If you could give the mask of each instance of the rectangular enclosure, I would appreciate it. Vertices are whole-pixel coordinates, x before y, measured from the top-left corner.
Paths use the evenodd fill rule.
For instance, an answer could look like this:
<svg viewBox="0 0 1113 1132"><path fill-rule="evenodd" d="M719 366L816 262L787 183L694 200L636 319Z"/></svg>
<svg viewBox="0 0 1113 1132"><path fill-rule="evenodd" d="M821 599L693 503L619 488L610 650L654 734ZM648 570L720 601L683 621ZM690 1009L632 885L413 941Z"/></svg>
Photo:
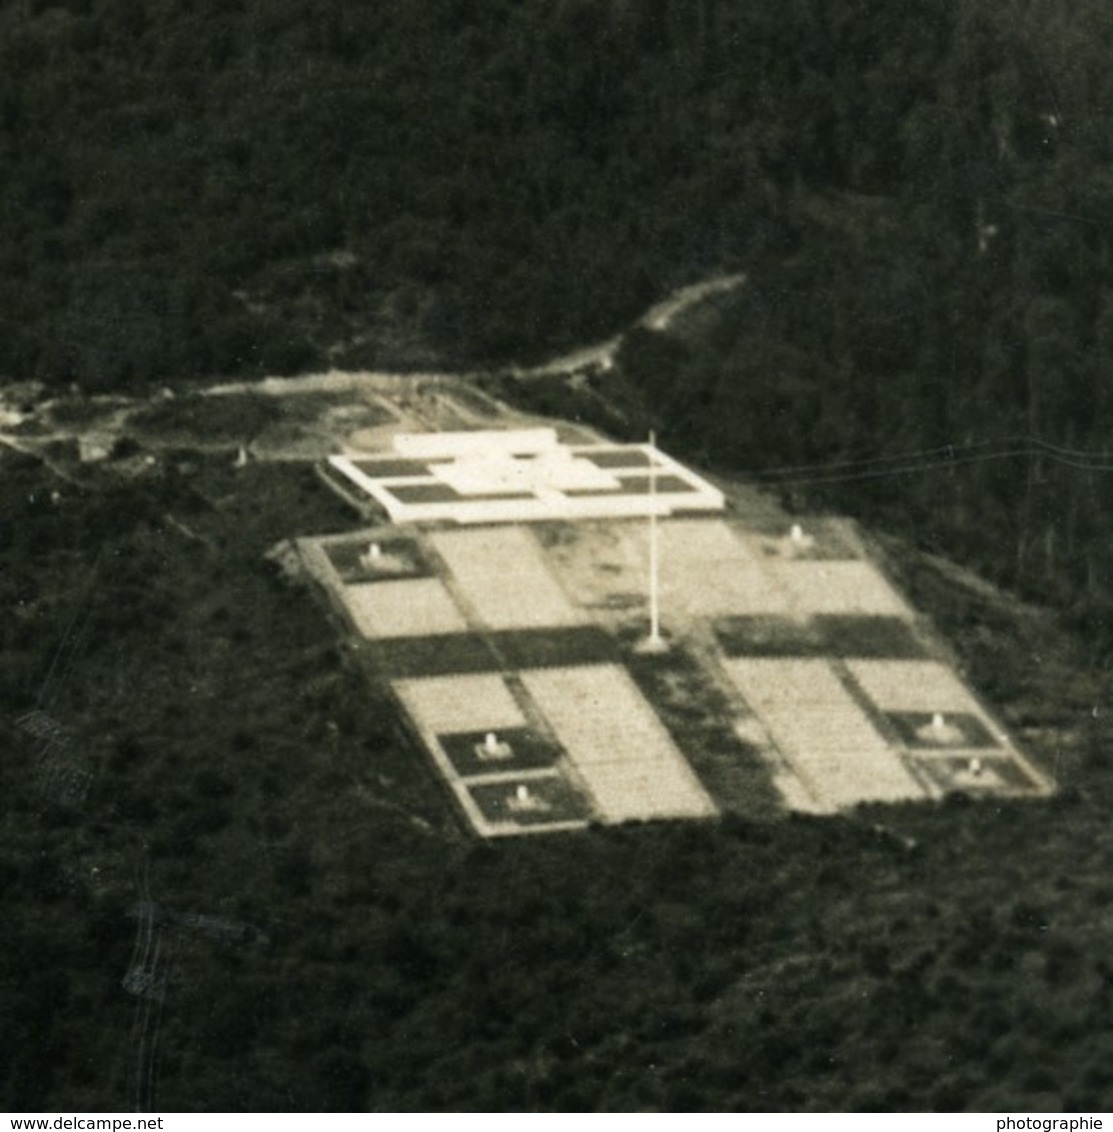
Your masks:
<svg viewBox="0 0 1113 1132"><path fill-rule="evenodd" d="M578 624L582 620L546 567L537 543L528 529L518 526L504 526L433 532L428 538L444 560L463 597L484 624L493 630Z"/></svg>
<svg viewBox="0 0 1113 1132"><path fill-rule="evenodd" d="M550 669L522 674L523 683L553 729L607 821L672 817L704 817L716 813L715 807L666 730L623 668L611 665L594 665L574 668Z"/></svg>
<svg viewBox="0 0 1113 1132"><path fill-rule="evenodd" d="M779 749L822 809L842 809L867 801L894 801L923 797L926 792L904 764L898 749L891 746L845 687L832 667L823 659L746 659L727 660L726 668L744 698L755 709Z"/></svg>
<svg viewBox="0 0 1113 1132"><path fill-rule="evenodd" d="M423 636L466 631L468 627L466 620L443 583L437 577L409 580L366 583L340 587L340 595L360 633L370 639Z"/></svg>

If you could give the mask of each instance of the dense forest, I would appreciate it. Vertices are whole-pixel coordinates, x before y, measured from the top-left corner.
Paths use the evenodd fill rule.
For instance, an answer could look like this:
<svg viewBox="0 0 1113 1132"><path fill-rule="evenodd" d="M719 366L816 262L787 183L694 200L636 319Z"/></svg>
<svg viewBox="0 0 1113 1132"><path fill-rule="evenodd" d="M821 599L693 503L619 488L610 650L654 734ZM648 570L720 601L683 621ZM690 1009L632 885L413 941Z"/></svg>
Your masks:
<svg viewBox="0 0 1113 1132"><path fill-rule="evenodd" d="M1106 5L1045 0L698 0L514 0L355 4L334 0L12 0L0 15L0 374L105 390L229 373L289 372L322 366L455 366L529 358L615 330L675 285L723 270L746 270L752 285L712 336L686 345L635 342L625 360L665 433L709 460L750 470L821 464L845 486L821 496L872 517L896 517L997 575L1104 625L1113 597L1106 584L1107 433L1113 420L1113 281L1107 208L1113 186L1113 14Z"/></svg>
<svg viewBox="0 0 1113 1132"><path fill-rule="evenodd" d="M69 479L78 457L56 451L53 466L0 450L0 593L11 614L0 625L0 899L0 1108L22 1111L156 1111L1107 1110L1113 1099L1113 857L1109 679L1079 667L1078 645L1045 615L956 580L916 553L892 547L902 586L955 640L972 680L995 700L1064 787L1047 802L876 806L838 818L638 824L484 845L465 833L433 771L306 588L285 580L264 552L292 529L350 530L350 514L308 468L288 461L234 468L230 452L172 452L152 468L138 452L84 468L80 489Z"/></svg>
<svg viewBox="0 0 1113 1132"><path fill-rule="evenodd" d="M46 464L1 451L0 789L4 834L0 863L0 1105L18 1109L1104 1109L1113 1101L1109 681L1113 596L1108 580L1113 279L1107 205L1113 186L1113 8L1085 0L244 0L5 0L0 13L0 380L37 379L53 389L136 392L189 380L337 367L503 367L615 332L674 286L730 270L750 281L672 333L630 333L616 369L579 389L712 468L759 474L797 504L832 503L914 538L891 544L898 580L954 641L967 671L1065 788L1048 803L891 808L824 820L618 828L492 847L465 838L420 755L344 655L324 614L262 559L275 540L352 521L306 469L187 452L125 475L126 452L91 470L63 451ZM956 583L911 546L951 552L1070 614L1063 623ZM580 412L571 392L505 382L508 391Z"/></svg>

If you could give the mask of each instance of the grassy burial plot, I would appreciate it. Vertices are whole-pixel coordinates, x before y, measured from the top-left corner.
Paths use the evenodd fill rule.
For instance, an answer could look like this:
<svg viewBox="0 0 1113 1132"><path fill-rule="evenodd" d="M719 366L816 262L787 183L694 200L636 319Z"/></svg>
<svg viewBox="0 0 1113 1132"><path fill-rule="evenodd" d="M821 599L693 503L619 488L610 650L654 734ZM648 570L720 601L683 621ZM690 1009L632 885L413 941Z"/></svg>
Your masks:
<svg viewBox="0 0 1113 1132"><path fill-rule="evenodd" d="M787 593L793 610L800 615L836 615L855 614L901 616L911 616L911 612L903 600L872 564L864 561L789 561L769 560L770 571Z"/></svg>
<svg viewBox="0 0 1113 1132"><path fill-rule="evenodd" d="M386 581L371 585L363 584L340 587L340 595L360 634L371 639L402 637L417 637L467 631L468 624L452 597L441 581L435 577L400 581Z"/></svg>
<svg viewBox="0 0 1113 1132"><path fill-rule="evenodd" d="M954 766L965 766L975 780L980 778L973 770L986 765L989 741L1015 769L998 775L1003 793L1047 793L1053 787L1013 746L953 671L941 663L928 661L880 661L862 660L847 662L856 683L887 720L906 747L915 766L930 770L929 779L937 783L947 777L947 756L957 760ZM944 792L967 788L947 780L943 787ZM988 788L980 781L976 782L979 791ZM941 768L933 765L942 758Z"/></svg>
<svg viewBox="0 0 1113 1132"><path fill-rule="evenodd" d="M924 790L905 767L898 752L889 746L826 662L819 659L746 659L727 660L726 668L744 698L755 707L777 745L822 808L837 810L865 801L891 801L924 797Z"/></svg>
<svg viewBox="0 0 1113 1132"><path fill-rule="evenodd" d="M709 816L715 812L713 805L700 788L694 787L691 770L678 760L641 764L593 763L587 768L578 768L591 791L597 807L608 822L645 821L668 818L692 818Z"/></svg>
<svg viewBox="0 0 1113 1132"><path fill-rule="evenodd" d="M1007 754L997 755L980 753L973 759L965 754L924 757L913 755L913 760L919 772L943 795L961 793L973 795L986 794L1028 794L1042 792L1042 785L1023 765Z"/></svg>
<svg viewBox="0 0 1113 1132"><path fill-rule="evenodd" d="M965 712L890 712L885 716L893 726L905 746L911 749L990 748L1001 745L978 716Z"/></svg>
<svg viewBox="0 0 1113 1132"><path fill-rule="evenodd" d="M713 798L726 810L752 820L766 820L784 811L781 801L758 745L739 736L733 707L695 658L679 647L663 655L629 653L625 665L647 701L653 705L672 738Z"/></svg>
<svg viewBox="0 0 1113 1132"><path fill-rule="evenodd" d="M710 617L732 614L785 614L789 612L789 600L776 578L744 545L724 521L675 520L660 524L660 566L662 611L667 620L671 612L697 617ZM648 561L648 531L642 530L637 536Z"/></svg>
<svg viewBox="0 0 1113 1132"><path fill-rule="evenodd" d="M428 537L446 563L463 597L484 624L495 630L578 624L583 620L547 569L536 541L530 531L520 525L434 532Z"/></svg>
<svg viewBox="0 0 1113 1132"><path fill-rule="evenodd" d="M322 549L342 582L346 585L433 576L435 572L417 541L410 538L389 537L381 539L371 535L364 539L322 543Z"/></svg>
<svg viewBox="0 0 1113 1132"><path fill-rule="evenodd" d="M648 599L648 569L647 546L631 537L631 532L642 529L644 521L587 521L580 523L546 523L537 526L536 535L546 561L579 606L604 614L644 609Z"/></svg>
<svg viewBox="0 0 1113 1132"><path fill-rule="evenodd" d="M862 555L857 541L841 521L806 516L797 520L759 524L744 536L747 544L766 557L810 561L832 561L860 559Z"/></svg>
<svg viewBox="0 0 1113 1132"><path fill-rule="evenodd" d="M529 728L503 728L498 730L470 731L438 734L437 739L456 772L462 777L503 773L511 774L552 767L561 755L560 746L547 736Z"/></svg>
<svg viewBox="0 0 1113 1132"><path fill-rule="evenodd" d="M501 676L488 674L393 681L393 688L472 825L483 836L526 831L542 832L546 829L579 828L591 815L590 801L562 775L556 766L561 746L529 725L512 691ZM485 780L467 782L482 775Z"/></svg>
<svg viewBox="0 0 1113 1132"><path fill-rule="evenodd" d="M896 661L863 659L847 661L847 666L855 681L873 704L886 714L905 712L964 712L982 716L977 701L951 668L937 661Z"/></svg>
<svg viewBox="0 0 1113 1132"><path fill-rule="evenodd" d="M619 652L614 639L601 628L591 625L576 625L539 629L520 629L495 632L488 635L491 644L508 669L522 669L618 662Z"/></svg>
<svg viewBox="0 0 1113 1132"><path fill-rule="evenodd" d="M840 706L848 694L838 677L826 660L817 658L739 658L726 662L727 671L747 702L756 709L777 708L802 704Z"/></svg>
<svg viewBox="0 0 1113 1132"><path fill-rule="evenodd" d="M593 665L582 667L540 670L521 674L524 686L548 721L608 821L678 817L703 817L716 813L715 808L664 727L624 669L611 665ZM624 780L630 784L626 792L621 788Z"/></svg>
<svg viewBox="0 0 1113 1132"><path fill-rule="evenodd" d="M593 815L591 804L569 781L559 774L541 777L535 776L521 779L509 778L504 781L469 784L466 790L482 816L483 821L493 828L480 831L486 833L526 831L540 832L547 828L574 828L584 825Z"/></svg>
<svg viewBox="0 0 1113 1132"><path fill-rule="evenodd" d="M712 626L723 652L730 657L804 657L826 655L829 643L815 621L775 615L747 615L716 618Z"/></svg>
<svg viewBox="0 0 1113 1132"><path fill-rule="evenodd" d="M925 659L929 652L908 619L895 616L826 614L813 618L816 631L824 642L827 651L833 655L845 658L908 660Z"/></svg>
<svg viewBox="0 0 1113 1132"><path fill-rule="evenodd" d="M490 672L498 671L502 666L485 636L467 631L416 637L383 638L375 641L374 658L385 676L396 679Z"/></svg>
<svg viewBox="0 0 1113 1132"><path fill-rule="evenodd" d="M525 728L527 722L515 698L501 676L494 674L478 674L394 681L393 687L404 706L422 731L430 738L443 734L483 732Z"/></svg>

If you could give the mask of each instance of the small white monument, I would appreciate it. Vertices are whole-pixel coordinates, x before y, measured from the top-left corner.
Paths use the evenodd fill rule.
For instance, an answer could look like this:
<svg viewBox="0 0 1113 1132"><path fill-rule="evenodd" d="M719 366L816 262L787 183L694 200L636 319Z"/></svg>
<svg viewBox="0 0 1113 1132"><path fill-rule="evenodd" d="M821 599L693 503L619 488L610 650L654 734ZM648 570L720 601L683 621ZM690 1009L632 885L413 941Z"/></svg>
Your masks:
<svg viewBox="0 0 1113 1132"><path fill-rule="evenodd" d="M366 551L361 555L359 560L362 568L372 570L382 566L383 553L381 545L377 542L372 541L369 545Z"/></svg>
<svg viewBox="0 0 1113 1132"><path fill-rule="evenodd" d="M932 713L931 722L918 728L916 733L918 738L924 742L936 746L953 746L961 744L964 739L964 734L960 728L948 720L943 712L936 711Z"/></svg>
<svg viewBox="0 0 1113 1132"><path fill-rule="evenodd" d="M657 506L657 469L658 465L655 434L652 430L649 435L649 486L650 490L649 527L649 593L650 621L648 635L636 644L636 651L645 654L662 654L669 651L669 643L661 633L660 618L660 557Z"/></svg>
<svg viewBox="0 0 1113 1132"><path fill-rule="evenodd" d="M789 557L796 557L807 553L815 546L815 538L806 532L800 523L792 523L787 537L782 543L782 552Z"/></svg>
<svg viewBox="0 0 1113 1132"><path fill-rule="evenodd" d="M531 792L527 784L522 783L517 785L514 793L508 801L509 809L513 812L534 812L548 810L550 805L541 797Z"/></svg>
<svg viewBox="0 0 1113 1132"><path fill-rule="evenodd" d="M513 749L509 743L500 739L495 732L487 732L483 741L475 746L476 756L482 761L499 761L509 759L513 754Z"/></svg>

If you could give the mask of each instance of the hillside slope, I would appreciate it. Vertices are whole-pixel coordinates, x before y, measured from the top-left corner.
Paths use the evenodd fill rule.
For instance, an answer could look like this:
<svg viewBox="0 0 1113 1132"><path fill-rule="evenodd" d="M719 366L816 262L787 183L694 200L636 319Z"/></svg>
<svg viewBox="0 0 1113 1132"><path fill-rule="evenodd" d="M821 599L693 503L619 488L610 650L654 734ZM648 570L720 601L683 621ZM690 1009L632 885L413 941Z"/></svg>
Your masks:
<svg viewBox="0 0 1113 1132"><path fill-rule="evenodd" d="M225 448L125 450L107 463L79 465L75 449L54 445L48 465L6 450L1 576L7 597L0 667L5 835L0 853L7 944L0 976L0 1103L12 1109L160 1110L1105 1109L1113 1102L1108 808L1113 798L1107 679L1085 668L1083 648L1051 617L893 539L884 549L914 599L952 633L970 674L1062 783L1062 795L1045 803L878 807L844 818L627 826L490 847L467 838L418 751L337 641L337 629L262 554L292 530L346 530L352 520L323 484L295 462L233 466L234 436Z"/></svg>

